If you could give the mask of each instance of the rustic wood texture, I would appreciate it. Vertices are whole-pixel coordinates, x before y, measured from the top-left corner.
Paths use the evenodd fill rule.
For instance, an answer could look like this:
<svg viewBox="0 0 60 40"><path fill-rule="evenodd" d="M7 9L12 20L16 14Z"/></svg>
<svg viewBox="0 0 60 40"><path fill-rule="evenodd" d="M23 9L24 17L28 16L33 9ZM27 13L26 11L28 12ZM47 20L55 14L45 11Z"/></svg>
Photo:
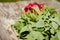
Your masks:
<svg viewBox="0 0 60 40"><path fill-rule="evenodd" d="M11 27L11 23L12 25L16 19L22 14L21 10L23 6L24 6L28 3L30 2L24 1L26 2L22 1L24 2L20 2L10 3L0 3L0 40L19 40L16 36ZM20 40L21 40L21 39L20 38Z"/></svg>
<svg viewBox="0 0 60 40"><path fill-rule="evenodd" d="M12 3L0 3L0 40L19 40L16 36L11 27L11 23L12 25L16 19L22 14L21 9L28 3L32 2L32 0L30 1L23 1ZM50 1L46 0L34 0L35 2L40 3L41 2L50 6L54 6L58 12L59 10L60 12L60 3L59 3L54 0L48 0ZM21 40L21 39L20 38L20 40Z"/></svg>

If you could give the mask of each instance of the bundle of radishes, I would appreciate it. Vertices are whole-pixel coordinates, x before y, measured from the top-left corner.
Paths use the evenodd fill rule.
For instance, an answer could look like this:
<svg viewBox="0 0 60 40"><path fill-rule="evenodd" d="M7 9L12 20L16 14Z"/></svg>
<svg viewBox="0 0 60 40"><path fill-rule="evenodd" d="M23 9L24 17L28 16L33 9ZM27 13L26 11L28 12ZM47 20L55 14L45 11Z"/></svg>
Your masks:
<svg viewBox="0 0 60 40"><path fill-rule="evenodd" d="M59 16L57 11L56 11L54 7L52 7L45 5L41 3L37 4L39 3L31 2L33 3L30 3L23 8L23 13L21 17L20 16L18 20L15 24L14 23L12 27L15 28L15 29L17 33L18 38L25 40L60 40L60 16Z"/></svg>

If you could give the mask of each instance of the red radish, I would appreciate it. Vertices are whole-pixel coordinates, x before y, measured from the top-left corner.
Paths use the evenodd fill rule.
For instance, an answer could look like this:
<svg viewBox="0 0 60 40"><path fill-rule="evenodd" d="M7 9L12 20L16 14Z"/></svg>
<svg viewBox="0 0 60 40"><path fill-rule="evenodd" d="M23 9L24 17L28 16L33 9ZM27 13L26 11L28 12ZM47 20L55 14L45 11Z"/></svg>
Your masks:
<svg viewBox="0 0 60 40"><path fill-rule="evenodd" d="M29 5L29 9L30 8L34 7L36 5L35 2L31 2L33 3L29 3L28 7Z"/></svg>
<svg viewBox="0 0 60 40"><path fill-rule="evenodd" d="M33 11L33 7L36 5L35 2L31 2L33 3L30 3L24 8L25 12L28 12L28 8L32 13Z"/></svg>
<svg viewBox="0 0 60 40"><path fill-rule="evenodd" d="M39 3L41 4L38 4L39 9L42 10L43 8L43 4Z"/></svg>
<svg viewBox="0 0 60 40"><path fill-rule="evenodd" d="M24 8L25 12L28 12L28 7L26 5Z"/></svg>

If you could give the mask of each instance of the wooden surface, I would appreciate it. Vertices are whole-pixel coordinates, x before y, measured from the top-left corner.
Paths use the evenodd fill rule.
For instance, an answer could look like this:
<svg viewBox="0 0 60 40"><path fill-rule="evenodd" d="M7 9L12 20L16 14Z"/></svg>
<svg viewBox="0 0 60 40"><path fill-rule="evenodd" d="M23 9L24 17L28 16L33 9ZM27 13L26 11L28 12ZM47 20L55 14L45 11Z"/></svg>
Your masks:
<svg viewBox="0 0 60 40"><path fill-rule="evenodd" d="M18 39L13 31L11 27L11 23L12 25L16 19L22 14L21 10L23 6L25 6L28 2L26 0L25 2L21 2L9 3L0 3L0 40L18 40Z"/></svg>
<svg viewBox="0 0 60 40"><path fill-rule="evenodd" d="M33 2L31 1L20 1L22 2L9 3L0 3L0 40L19 40L16 36L11 27L11 23L12 25L16 19L22 14L21 9L28 3ZM41 2L46 4L50 6L54 6L58 12L59 10L60 12L60 3L57 2L53 0L48 0L50 1L46 0L47 1L43 0L45 1L41 0L34 0L35 2L40 3Z"/></svg>

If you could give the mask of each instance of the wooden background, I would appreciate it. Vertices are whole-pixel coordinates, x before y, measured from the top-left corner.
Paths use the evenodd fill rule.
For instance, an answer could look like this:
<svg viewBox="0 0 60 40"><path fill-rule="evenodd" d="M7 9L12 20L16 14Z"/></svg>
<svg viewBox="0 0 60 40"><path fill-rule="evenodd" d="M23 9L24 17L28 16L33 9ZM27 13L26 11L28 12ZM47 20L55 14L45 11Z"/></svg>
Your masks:
<svg viewBox="0 0 60 40"><path fill-rule="evenodd" d="M27 4L34 1L38 3L42 2L43 3L50 6L54 6L58 12L59 10L60 12L60 3L55 1L56 0L33 0L29 1L23 1L15 2L7 3L9 2L5 3L0 3L0 40L20 40L22 39L18 39L15 34L17 33L14 33L12 27L11 29L11 24L13 24L16 19L22 14L21 9Z"/></svg>

